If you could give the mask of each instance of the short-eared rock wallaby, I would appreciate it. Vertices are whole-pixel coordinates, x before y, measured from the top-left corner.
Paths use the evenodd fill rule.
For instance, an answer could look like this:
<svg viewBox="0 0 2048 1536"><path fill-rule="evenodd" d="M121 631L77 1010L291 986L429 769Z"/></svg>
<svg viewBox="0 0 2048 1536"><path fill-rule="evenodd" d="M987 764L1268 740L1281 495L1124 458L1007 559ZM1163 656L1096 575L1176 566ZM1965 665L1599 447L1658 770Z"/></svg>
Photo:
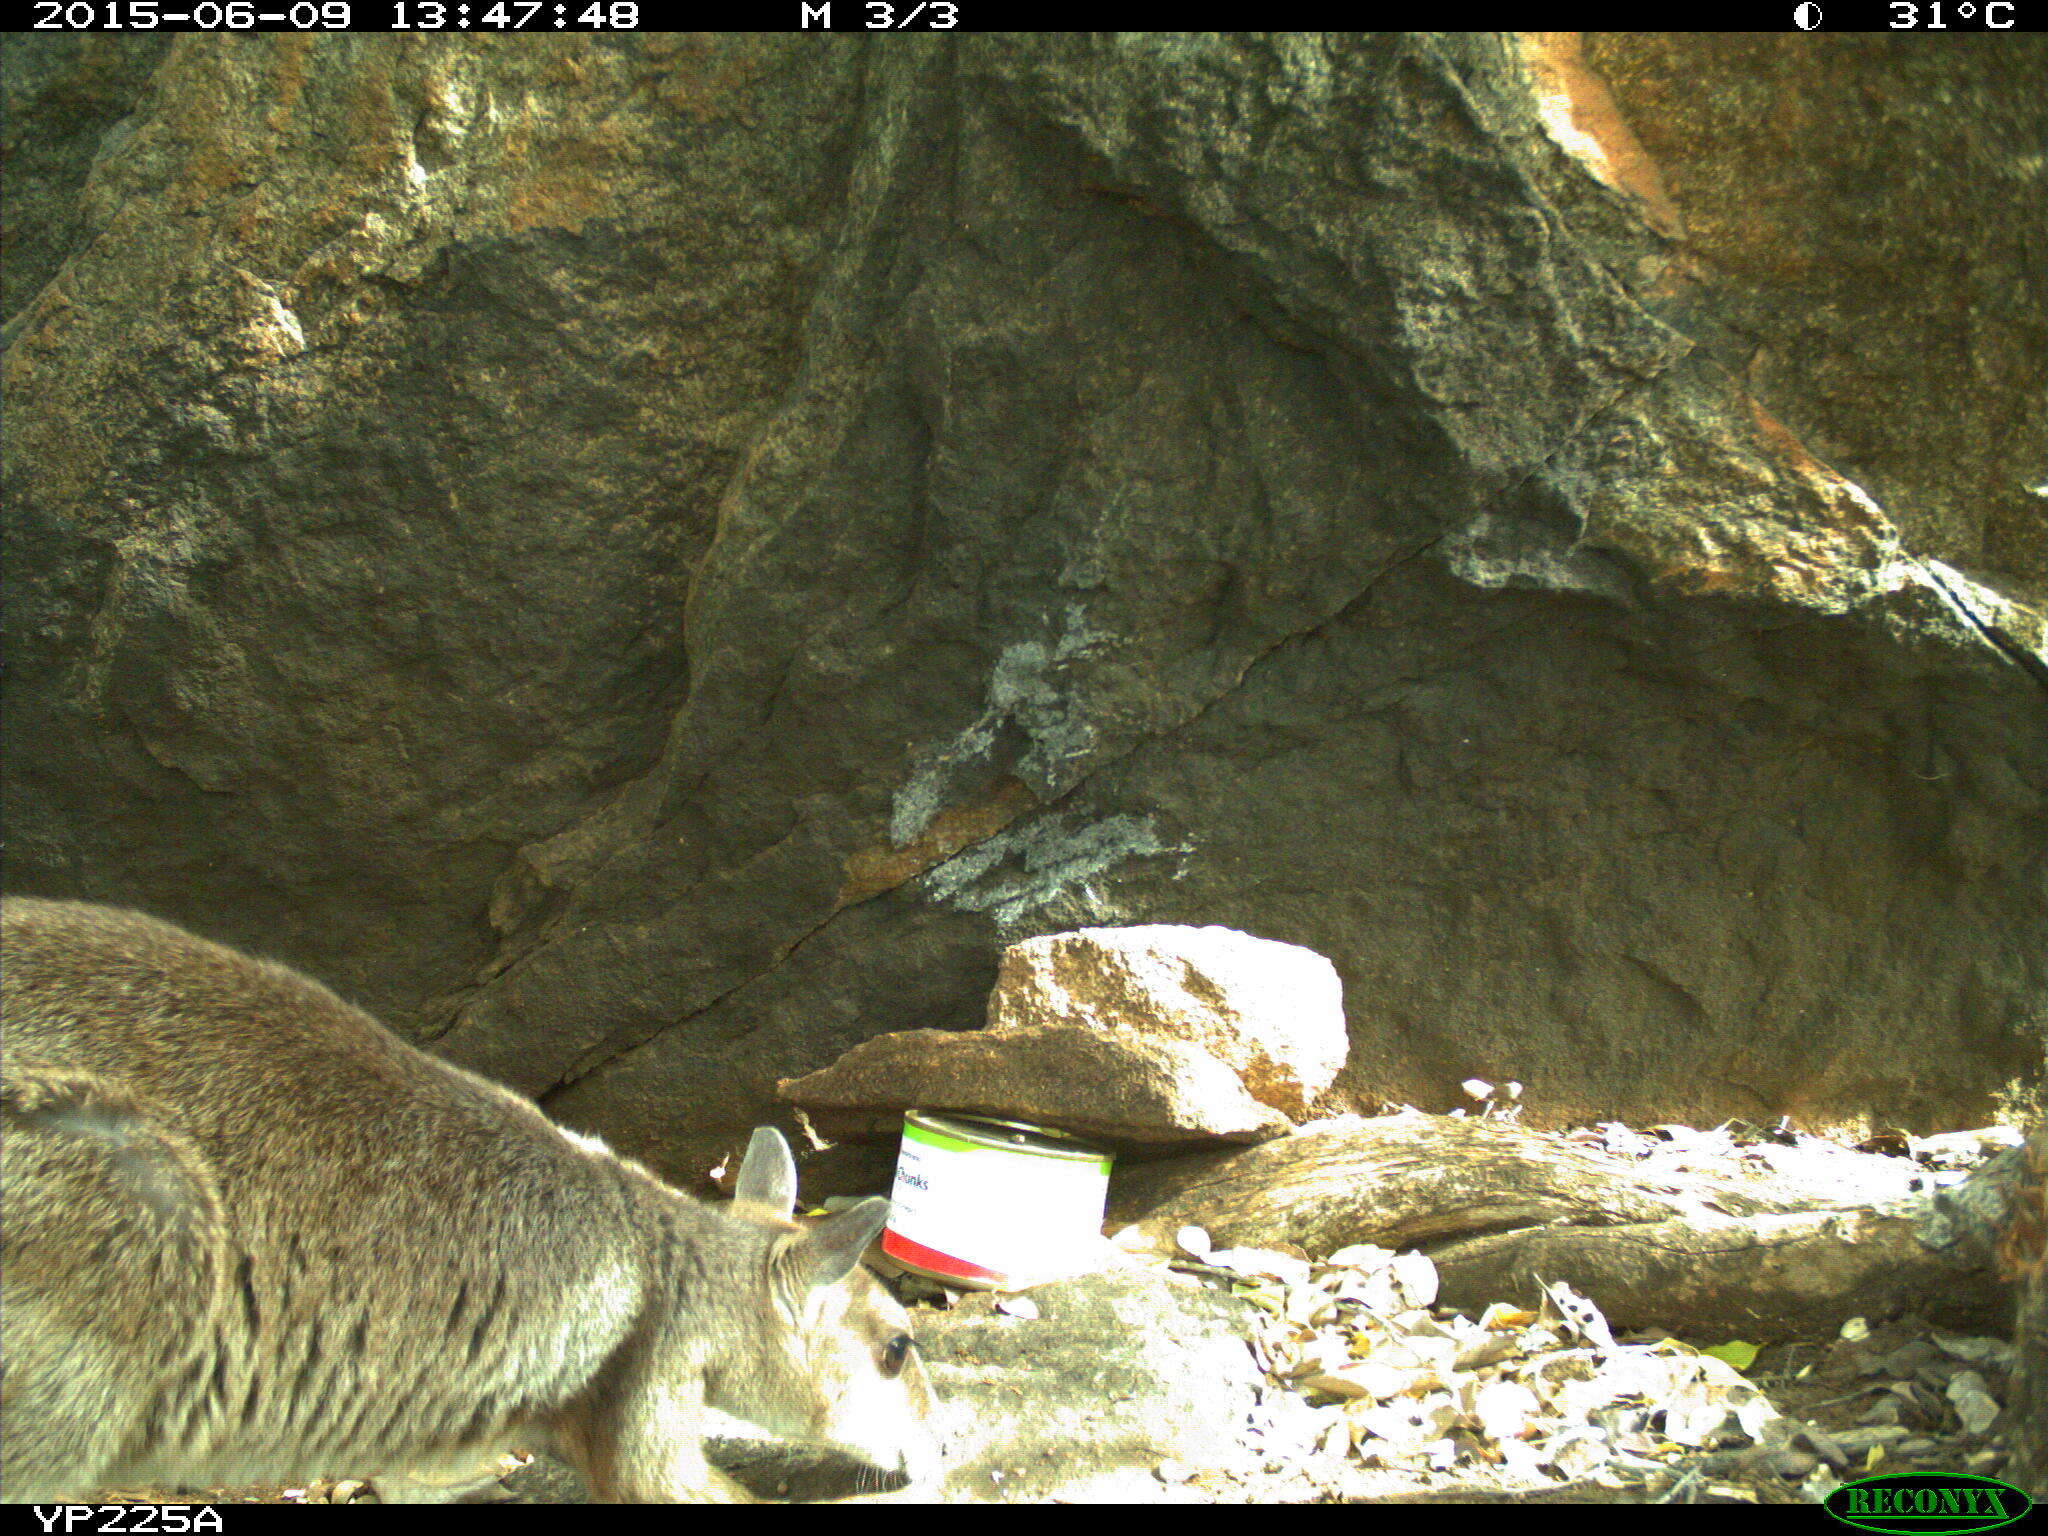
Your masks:
<svg viewBox="0 0 2048 1536"><path fill-rule="evenodd" d="M81 903L11 898L0 904L0 1240L0 1499L37 1502L81 1497L104 1485L177 1482L194 1487L472 1465L497 1449L549 1442L585 1473L597 1500L743 1499L744 1491L705 1463L699 1416L706 1405L854 1458L879 1486L922 1481L936 1466L928 1385L904 1312L858 1261L887 1218L888 1201L871 1198L807 1228L792 1223L795 1171L786 1141L769 1129L754 1133L730 1210L701 1205L593 1141L558 1129L528 1100L417 1050L316 982L139 914Z"/></svg>

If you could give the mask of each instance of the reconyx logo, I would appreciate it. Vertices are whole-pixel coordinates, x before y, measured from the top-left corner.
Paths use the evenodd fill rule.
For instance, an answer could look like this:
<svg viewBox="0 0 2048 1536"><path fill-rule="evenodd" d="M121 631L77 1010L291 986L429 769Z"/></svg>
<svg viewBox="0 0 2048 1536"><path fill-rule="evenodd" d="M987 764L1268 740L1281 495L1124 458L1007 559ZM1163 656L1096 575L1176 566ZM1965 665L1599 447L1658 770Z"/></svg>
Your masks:
<svg viewBox="0 0 2048 1536"><path fill-rule="evenodd" d="M1828 1496L1823 1507L1845 1523L1874 1532L1942 1533L1947 1536L1992 1529L2023 1517L2033 1505L2027 1493L2004 1483L1972 1475L1935 1473L1876 1476L1842 1485Z"/></svg>

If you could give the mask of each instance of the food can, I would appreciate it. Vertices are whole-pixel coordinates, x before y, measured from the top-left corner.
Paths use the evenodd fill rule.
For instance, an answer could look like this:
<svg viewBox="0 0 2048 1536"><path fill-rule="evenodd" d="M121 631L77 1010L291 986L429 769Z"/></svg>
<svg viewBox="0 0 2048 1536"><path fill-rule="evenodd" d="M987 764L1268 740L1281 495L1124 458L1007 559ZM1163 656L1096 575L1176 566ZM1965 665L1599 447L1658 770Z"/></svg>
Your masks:
<svg viewBox="0 0 2048 1536"><path fill-rule="evenodd" d="M1105 1207L1111 1154L1061 1133L1018 1122L914 1110L906 1112L893 1191L893 1211L880 1243L884 1252L902 1267L952 1286L973 1289L1011 1288L1093 1269Z"/></svg>

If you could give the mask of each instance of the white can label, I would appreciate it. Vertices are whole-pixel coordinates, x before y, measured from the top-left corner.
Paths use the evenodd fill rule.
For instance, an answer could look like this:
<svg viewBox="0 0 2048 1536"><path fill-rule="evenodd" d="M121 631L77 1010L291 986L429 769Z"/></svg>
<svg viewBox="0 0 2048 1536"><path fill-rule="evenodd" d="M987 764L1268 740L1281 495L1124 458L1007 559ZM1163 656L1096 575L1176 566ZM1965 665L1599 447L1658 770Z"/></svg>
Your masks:
<svg viewBox="0 0 2048 1536"><path fill-rule="evenodd" d="M1106 1199L1109 1158L1080 1159L1045 1155L1027 1147L984 1147L914 1123L906 1123L894 1187L890 1230L908 1242L1009 1278L1063 1274L1082 1264L1099 1235Z"/></svg>

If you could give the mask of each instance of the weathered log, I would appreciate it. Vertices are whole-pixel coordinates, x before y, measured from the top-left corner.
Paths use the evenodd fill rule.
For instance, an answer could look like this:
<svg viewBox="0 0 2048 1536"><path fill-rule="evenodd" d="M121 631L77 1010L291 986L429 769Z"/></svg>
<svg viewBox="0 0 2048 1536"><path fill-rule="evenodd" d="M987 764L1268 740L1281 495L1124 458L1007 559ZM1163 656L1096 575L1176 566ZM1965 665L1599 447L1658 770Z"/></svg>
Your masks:
<svg viewBox="0 0 2048 1536"><path fill-rule="evenodd" d="M1112 1189L1110 1217L1164 1231L1182 1223L1201 1225L1220 1243L1294 1242L1316 1252L1368 1240L1399 1248L1545 1225L1605 1225L1660 1221L1703 1208L1734 1216L1869 1203L1910 1193L1912 1168L1889 1160L1854 1159L1854 1173L1835 1167L1818 1174L1783 1168L1742 1177L1645 1169L1634 1161L1502 1121L1411 1114L1364 1120L1350 1117L1310 1125L1290 1136L1242 1150L1234 1148L1126 1167Z"/></svg>
<svg viewBox="0 0 2048 1536"><path fill-rule="evenodd" d="M1881 1319L1913 1314L1974 1332L2003 1331L2006 1309L2002 1292L1984 1266L1961 1269L1925 1246L1913 1211L1822 1210L1717 1218L1706 1211L1661 1222L1604 1226L1560 1226L1484 1236L1433 1250L1445 1304L1473 1310L1497 1299L1535 1301L1541 1280L1565 1280L1591 1298L1616 1326L1659 1325L1698 1341L1736 1337L1753 1340L1798 1337L1836 1329L1851 1316Z"/></svg>
<svg viewBox="0 0 2048 1536"><path fill-rule="evenodd" d="M1567 1281L1596 1301L1617 1325L1656 1324L1684 1332L1764 1338L1812 1333L1855 1315L1881 1318L1915 1311L1956 1326L1983 1328L2003 1323L2005 1303L1978 1220L1957 1218L1985 1202L2003 1209L2004 1195L1944 1195L1941 1210L1915 1189L1916 1165L1816 1148L1808 1159L1788 1154L1767 1172L1672 1172L1500 1122L1414 1116L1328 1123L1262 1146L1128 1169L1113 1190L1112 1215L1164 1240L1180 1225L1201 1225L1218 1244L1296 1244L1313 1253L1361 1242L1425 1249L1437 1261L1446 1301L1459 1307L1530 1298L1537 1279Z"/></svg>

